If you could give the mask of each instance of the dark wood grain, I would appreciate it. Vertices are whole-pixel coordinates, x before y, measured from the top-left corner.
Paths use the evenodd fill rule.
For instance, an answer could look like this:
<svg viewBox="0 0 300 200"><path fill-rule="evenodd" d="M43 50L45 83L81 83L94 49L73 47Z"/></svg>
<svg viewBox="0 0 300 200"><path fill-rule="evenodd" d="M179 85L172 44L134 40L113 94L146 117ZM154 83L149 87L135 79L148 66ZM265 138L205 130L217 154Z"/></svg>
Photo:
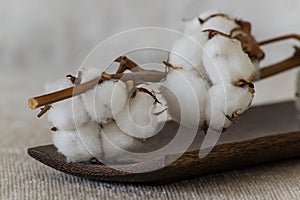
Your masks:
<svg viewBox="0 0 300 200"><path fill-rule="evenodd" d="M64 157L57 152L56 148L52 145L36 147L28 149L29 155L39 161L53 168L66 173L90 179L102 181L123 182L155 184L188 179L197 177L201 175L207 174L254 165L267 162L291 158L300 156L300 135L298 115L292 101L278 104L255 107L251 109L243 116L239 122L222 135L218 143L207 156L201 159L199 157L197 148L203 139L203 135L199 134L189 151L185 153L177 160L171 164L159 170L145 173L132 173L116 170L106 165L97 165L89 163L67 163ZM146 162L130 164L126 166L129 169L141 168L145 169L160 162L167 162L174 155L167 155L163 159L159 158L150 160ZM162 143L157 146L158 147L169 141L172 136L172 131L176 130L178 126L175 122L168 122L158 137L164 138ZM150 146L154 144L154 140L149 142Z"/></svg>

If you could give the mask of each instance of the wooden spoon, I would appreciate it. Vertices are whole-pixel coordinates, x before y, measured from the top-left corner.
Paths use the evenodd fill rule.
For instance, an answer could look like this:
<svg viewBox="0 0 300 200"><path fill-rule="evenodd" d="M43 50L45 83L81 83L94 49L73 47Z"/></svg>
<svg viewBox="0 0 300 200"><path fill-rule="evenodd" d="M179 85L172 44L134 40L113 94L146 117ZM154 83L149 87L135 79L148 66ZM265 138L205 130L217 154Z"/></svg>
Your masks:
<svg viewBox="0 0 300 200"><path fill-rule="evenodd" d="M65 157L59 153L53 145L41 146L28 149L28 154L32 157L46 165L63 172L77 176L94 180L114 182L125 182L145 184L160 184L184 180L197 177L201 175L224 171L277 160L292 158L300 155L300 135L298 114L293 102L285 102L283 103L254 107L247 111L244 116L221 136L218 143L206 157L200 159L198 149L204 136L199 134L190 149L177 160L171 164L161 169L155 171L143 173L133 173L120 171L103 164L94 164L86 162L71 163L67 163ZM166 162L175 155L167 155L163 157L149 160L147 162L127 164L125 168L134 170L138 168L146 169L161 162ZM149 147L157 141L155 137L162 137L161 141L165 141L161 145L165 144L170 140L170 136L178 126L175 122L168 122L165 126L163 130L148 143Z"/></svg>

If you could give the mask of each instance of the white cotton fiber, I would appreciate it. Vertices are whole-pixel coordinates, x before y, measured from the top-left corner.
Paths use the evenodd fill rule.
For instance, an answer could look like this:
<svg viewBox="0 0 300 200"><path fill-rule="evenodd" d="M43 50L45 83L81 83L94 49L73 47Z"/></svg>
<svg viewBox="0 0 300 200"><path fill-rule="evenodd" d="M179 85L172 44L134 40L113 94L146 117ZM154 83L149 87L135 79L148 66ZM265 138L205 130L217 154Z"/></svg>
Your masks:
<svg viewBox="0 0 300 200"><path fill-rule="evenodd" d="M127 156L127 151L131 152L134 151L138 151L143 145L142 143L135 138L128 135L121 130L114 122L110 122L110 123L104 125L103 128L100 133L102 143L103 155L101 160L112 161L117 161L130 159L130 154L128 158Z"/></svg>
<svg viewBox="0 0 300 200"><path fill-rule="evenodd" d="M109 80L105 80L100 84L96 86L92 89L86 92L81 95L86 109L89 115L93 120L98 122L102 124L107 122L113 119L113 115L118 114L124 107L127 101L127 91L126 84L121 81ZM90 68L88 69L82 69L81 82L82 83L89 81L101 76L102 72L99 68ZM113 107L113 112L112 110Z"/></svg>
<svg viewBox="0 0 300 200"><path fill-rule="evenodd" d="M162 83L160 89L163 96L166 100L169 113L172 119L181 124L187 127L197 127L202 124L205 118L205 108L208 88L206 83L204 79L200 77L196 70L188 72L184 70L172 70L167 76L166 80Z"/></svg>
<svg viewBox="0 0 300 200"><path fill-rule="evenodd" d="M81 80L81 84L82 83L98 78L100 78L101 74L102 74L103 70L98 68L82 68L81 70L80 68L81 78L80 76Z"/></svg>
<svg viewBox="0 0 300 200"><path fill-rule="evenodd" d="M121 81L107 80L109 81L104 81L93 89L86 92L81 95L86 109L90 117L95 121L102 124L106 123L112 119L124 108L128 99L127 95L127 91L126 84Z"/></svg>
<svg viewBox="0 0 300 200"><path fill-rule="evenodd" d="M212 128L219 131L224 128L228 128L233 122L226 118L225 114L231 117L236 119L237 121L238 115L243 114L249 107L252 102L253 98L253 94L251 94L247 88L243 88L234 86L230 84L219 84L214 86L209 89L208 99L205 113L206 117L206 123Z"/></svg>
<svg viewBox="0 0 300 200"><path fill-rule="evenodd" d="M63 130L60 130L53 132L52 139L53 143L60 153L61 153L65 156L68 162L88 161L90 159L94 157L100 159L102 155L102 145L99 133L100 132L100 128L98 124L94 122L89 122L76 130L72 130L67 131Z"/></svg>
<svg viewBox="0 0 300 200"><path fill-rule="evenodd" d="M221 16L216 16L209 19L205 22L202 25L202 30L212 29L215 30L219 31L228 35L230 35L232 30L233 29L240 26L237 24L236 24L235 20L230 18L229 20L227 17Z"/></svg>
<svg viewBox="0 0 300 200"><path fill-rule="evenodd" d="M184 68L186 70L197 69L199 73L205 75L206 73L202 63L202 53L204 46L206 43L208 39L208 34L200 31L198 31L188 36L184 35L173 44L172 48L170 53L168 62L172 64L173 66L180 67Z"/></svg>
<svg viewBox="0 0 300 200"><path fill-rule="evenodd" d="M52 104L50 109L47 113L47 117L48 121L52 123L52 125L60 130L72 130L76 128L81 126L90 120L90 119L87 113L83 104L83 102L80 96L75 96L75 97L68 99ZM67 88L73 86L73 85L69 79L65 78L61 79L60 79L53 83L46 83L45 85L45 89L46 93L48 93L56 91Z"/></svg>
<svg viewBox="0 0 300 200"><path fill-rule="evenodd" d="M222 12L211 10L200 14L196 17L191 18L184 21L184 26L183 33L186 35L190 35L194 33L203 31L208 29L217 30L224 33L228 35L230 35L232 29L239 27L239 26L235 21L235 20L232 16L228 15L227 14L228 17L223 16L219 15L214 16L212 15L219 14ZM204 20L207 20L203 23L200 22ZM211 18L209 17L212 16Z"/></svg>
<svg viewBox="0 0 300 200"><path fill-rule="evenodd" d="M199 20L198 17L193 17L195 18L189 19L184 21L184 25L183 34L187 36L192 34L196 32L200 32L201 30L201 25Z"/></svg>
<svg viewBox="0 0 300 200"><path fill-rule="evenodd" d="M158 125L158 116L154 114L155 104L155 100L148 94L144 92L137 91L135 96L130 98L125 108L114 118L117 124L121 130L131 136L139 138L147 138L152 136L156 134L156 132Z"/></svg>
<svg viewBox="0 0 300 200"><path fill-rule="evenodd" d="M248 80L255 72L255 68L251 62L250 58L244 52L239 41L232 39L226 38L220 35L216 35L206 43L203 53L203 62L206 70L211 80L215 84L219 84L224 82L229 83L235 82L241 79Z"/></svg>
<svg viewBox="0 0 300 200"><path fill-rule="evenodd" d="M65 77L60 79L59 79L54 82L47 82L44 86L45 92L48 93L56 92L56 91L71 87L73 86L72 82L67 78Z"/></svg>

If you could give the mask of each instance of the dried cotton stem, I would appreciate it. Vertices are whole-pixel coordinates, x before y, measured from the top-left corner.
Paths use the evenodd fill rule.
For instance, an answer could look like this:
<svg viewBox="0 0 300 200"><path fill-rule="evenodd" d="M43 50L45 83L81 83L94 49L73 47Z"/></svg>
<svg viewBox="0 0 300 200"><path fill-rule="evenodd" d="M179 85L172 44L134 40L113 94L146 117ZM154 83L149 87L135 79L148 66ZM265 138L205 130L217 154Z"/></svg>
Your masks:
<svg viewBox="0 0 300 200"><path fill-rule="evenodd" d="M263 79L277 74L284 71L291 69L295 67L300 66L300 48L296 47L295 48L296 51L295 51L294 55L287 59L278 63L260 69L260 79Z"/></svg>
<svg viewBox="0 0 300 200"><path fill-rule="evenodd" d="M67 99L81 94L91 89L98 84L99 84L105 80L115 79L124 81L125 82L131 80L135 82L158 82L162 80L167 74L166 72L152 71L145 71L147 70L139 72L131 73L126 73L108 74L104 72L101 77L81 84L76 85L72 87L68 88L55 92L36 97L31 98L28 100L28 104L31 109L35 109L42 106L49 105L53 103Z"/></svg>
<svg viewBox="0 0 300 200"><path fill-rule="evenodd" d="M279 41L289 39L295 39L300 40L300 35L298 34L290 34L282 36L281 36L269 39L259 42L259 45L264 45Z"/></svg>

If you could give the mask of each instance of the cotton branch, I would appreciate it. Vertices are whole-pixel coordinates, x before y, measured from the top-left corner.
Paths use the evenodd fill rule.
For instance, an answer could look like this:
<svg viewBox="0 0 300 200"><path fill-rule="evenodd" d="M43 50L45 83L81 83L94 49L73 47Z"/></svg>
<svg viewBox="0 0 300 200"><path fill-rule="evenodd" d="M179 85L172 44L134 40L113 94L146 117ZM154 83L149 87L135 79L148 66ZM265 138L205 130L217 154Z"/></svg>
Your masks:
<svg viewBox="0 0 300 200"><path fill-rule="evenodd" d="M131 73L126 73L108 74L104 72L99 78L80 84L76 85L72 87L68 88L55 92L36 97L31 98L28 100L28 104L31 109L35 109L42 106L49 105L53 103L67 99L81 94L91 89L97 85L97 84L101 84L103 81L115 79L116 80L120 80L124 82L131 80L135 82L158 82L165 78L167 74L166 72L152 71L145 71L147 70L139 72Z"/></svg>
<svg viewBox="0 0 300 200"><path fill-rule="evenodd" d="M289 58L285 60L275 64L260 69L260 79L263 79L269 77L287 70L291 69L295 67L300 66L300 49L299 47L295 47L295 53Z"/></svg>
<svg viewBox="0 0 300 200"><path fill-rule="evenodd" d="M28 100L28 104L31 109L35 109L42 106L49 105L53 103L67 99L73 96L76 96L81 94L92 88L96 85L98 84L101 79L102 78L98 79L95 79L82 84L76 85L72 87L68 88L58 91L48 94L43 95L36 97L31 98Z"/></svg>
<svg viewBox="0 0 300 200"><path fill-rule="evenodd" d="M264 67L261 69L260 70L260 79L266 78L284 71L291 69L295 67L300 66L300 51L299 47L295 47L295 53L289 58L278 63L270 65L271 66ZM269 39L259 42L258 44L262 46L263 45L264 45L276 42L288 39L296 39L300 41L300 35L298 34L287 34L289 35L285 35Z"/></svg>
<svg viewBox="0 0 300 200"><path fill-rule="evenodd" d="M119 67L116 74L108 74L104 72L99 78L83 83L79 84L75 77L71 76L68 76L72 82L76 83L75 86L68 88L55 92L28 99L28 104L30 108L35 109L39 107L45 106L49 106L53 103L67 99L81 94L91 89L105 80L115 79L117 80L121 80L125 82L131 80L136 83L153 82L158 82L165 78L168 72L161 72L153 70L146 70L142 68L137 64L131 60L124 56L120 56L114 61L120 63ZM260 69L260 80L268 77L298 66L300 65L300 49L296 46L294 55L287 59L278 63ZM255 55L257 54L252 55L251 53L260 53L259 48L254 44L264 45L283 40L292 38L300 40L300 35L294 34L287 35L270 39L257 43L254 39L247 36L243 37L240 35L235 36L242 44L244 49L250 57L254 56L255 58L259 60L263 58L263 54L259 54L260 56ZM164 62L167 67L171 67L170 63ZM125 73L123 72L129 70L134 73ZM41 112L41 116L47 109L46 109ZM213 30L205 30L210 32ZM245 29L249 31L252 29Z"/></svg>
<svg viewBox="0 0 300 200"><path fill-rule="evenodd" d="M259 42L260 47L262 45L264 45L280 41L288 39L296 39L300 41L300 35L298 34L289 34L287 35L281 36L269 39Z"/></svg>

